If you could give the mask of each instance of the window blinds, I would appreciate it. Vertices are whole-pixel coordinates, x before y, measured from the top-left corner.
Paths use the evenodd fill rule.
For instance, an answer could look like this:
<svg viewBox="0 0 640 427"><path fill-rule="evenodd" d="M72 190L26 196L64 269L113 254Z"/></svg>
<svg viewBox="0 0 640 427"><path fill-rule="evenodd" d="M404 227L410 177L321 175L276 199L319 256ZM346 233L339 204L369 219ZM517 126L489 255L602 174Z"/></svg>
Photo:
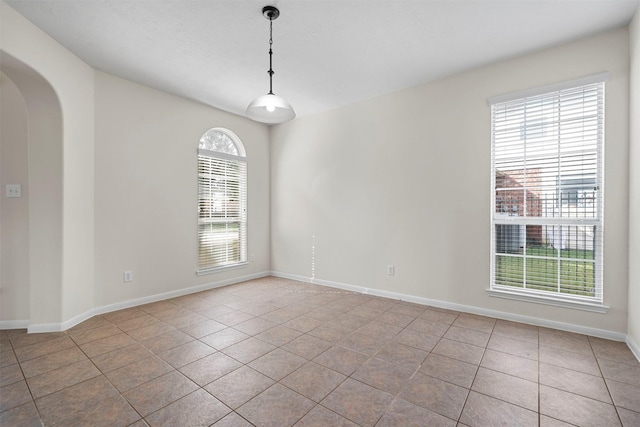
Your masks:
<svg viewBox="0 0 640 427"><path fill-rule="evenodd" d="M603 198L604 82L600 81L491 104L493 213L492 218L492 288L520 289L527 292L553 294L565 298L602 302Z"/></svg>
<svg viewBox="0 0 640 427"><path fill-rule="evenodd" d="M217 153L210 153L201 149L198 155L198 238L199 245L198 258L199 270L221 267L246 262L246 242L247 226L246 203L246 171L247 165L245 160Z"/></svg>

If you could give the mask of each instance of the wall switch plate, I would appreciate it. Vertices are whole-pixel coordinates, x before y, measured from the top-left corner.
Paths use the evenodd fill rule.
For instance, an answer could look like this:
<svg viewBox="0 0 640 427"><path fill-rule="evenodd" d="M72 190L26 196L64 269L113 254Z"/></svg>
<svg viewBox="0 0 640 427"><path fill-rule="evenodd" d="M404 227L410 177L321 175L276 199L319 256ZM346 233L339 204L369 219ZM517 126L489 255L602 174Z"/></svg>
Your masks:
<svg viewBox="0 0 640 427"><path fill-rule="evenodd" d="M132 271L124 271L123 276L123 281L126 282L130 282L133 280L133 276Z"/></svg>
<svg viewBox="0 0 640 427"><path fill-rule="evenodd" d="M255 262L255 254L251 254L250 257L250 262Z"/></svg>
<svg viewBox="0 0 640 427"><path fill-rule="evenodd" d="M395 266L393 265L387 265L387 274L390 275L394 275L395 273Z"/></svg>
<svg viewBox="0 0 640 427"><path fill-rule="evenodd" d="M19 184L7 184L6 187L6 197L9 198L19 198L22 196L21 193L21 185Z"/></svg>

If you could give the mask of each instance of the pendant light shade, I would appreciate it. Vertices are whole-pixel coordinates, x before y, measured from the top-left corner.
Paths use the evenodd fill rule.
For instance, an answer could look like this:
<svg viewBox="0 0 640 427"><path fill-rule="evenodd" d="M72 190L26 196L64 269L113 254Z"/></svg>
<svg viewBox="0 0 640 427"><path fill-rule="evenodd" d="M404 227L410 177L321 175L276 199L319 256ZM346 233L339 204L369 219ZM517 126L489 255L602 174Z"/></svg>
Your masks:
<svg viewBox="0 0 640 427"><path fill-rule="evenodd" d="M247 108L246 112L247 116L253 120L271 124L282 123L293 119L296 115L291 105L283 98L274 94L266 94L258 97L251 102Z"/></svg>
<svg viewBox="0 0 640 427"><path fill-rule="evenodd" d="M269 56L270 67L268 71L270 87L268 94L259 96L250 103L246 110L246 115L253 120L264 123L273 124L286 122L293 119L296 115L291 105L283 98L273 93L273 74L272 59L273 53L272 49L273 39L273 20L277 19L280 13L278 9L272 6L265 6L262 11L265 18L270 21Z"/></svg>

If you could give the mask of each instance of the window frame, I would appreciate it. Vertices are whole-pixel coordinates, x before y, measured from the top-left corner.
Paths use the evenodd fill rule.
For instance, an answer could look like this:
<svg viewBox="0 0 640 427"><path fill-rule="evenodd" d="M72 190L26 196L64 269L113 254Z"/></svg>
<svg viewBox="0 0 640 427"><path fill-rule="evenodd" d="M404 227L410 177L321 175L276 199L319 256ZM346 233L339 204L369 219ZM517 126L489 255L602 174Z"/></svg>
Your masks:
<svg viewBox="0 0 640 427"><path fill-rule="evenodd" d="M197 151L197 198L196 221L197 225L196 274L203 275L215 273L220 271L242 267L248 265L248 209L248 163L244 146L236 134L227 129L216 127L208 130L201 136ZM235 250L227 248L223 250L213 248L213 243L202 240L205 232L201 227L205 224L215 224L213 223L224 224L227 231L229 224L238 223L237 238L238 242L237 255L237 260L224 262L212 263L203 262L202 246L208 244L211 252L218 250L220 255L228 257ZM224 166L222 177L225 187L222 206L218 208L210 207L208 221L204 221L201 215L203 205L221 204L212 198L200 197L203 191L211 193L212 189L212 184L203 187L202 169L208 169L210 175L220 174L220 165ZM228 191L234 191L233 196L238 198L237 216L227 216L230 202ZM223 134L227 138L226 145L216 145L206 141L215 133ZM229 180L237 180L237 187L227 191L226 186ZM227 166L239 169L237 174L227 175ZM216 209L224 211L224 217L215 215ZM216 161L219 166L213 166L212 159ZM211 254L208 258L214 258L216 254ZM209 162L208 166L202 162Z"/></svg>
<svg viewBox="0 0 640 427"><path fill-rule="evenodd" d="M601 73L592 76L500 96L489 98L491 126L491 172L490 253L491 257L490 268L490 285L487 292L491 296L523 301L534 302L603 313L607 312L608 307L604 305L604 276L603 272L604 262L604 180L605 110L606 106L605 83L609 78L609 73ZM596 84L602 86L598 88L598 123L598 132L596 154L596 182L597 206L595 219L537 216L527 216L527 212L522 216L500 216L496 209L496 204L498 200L496 178L498 170L496 164L496 114L495 107L527 102L527 98L532 98L559 95L563 91L581 88ZM546 291L526 288L528 277L526 273L527 264L532 256L528 254L527 235L527 225L559 225L571 227L594 226L597 233L594 237L594 297L572 295L561 291ZM496 284L496 258L504 253L497 250L497 226L517 224L520 235L524 226L525 233L522 257L523 269L522 287L505 284ZM526 130L530 130L534 138L542 138L546 134L542 122L538 125L535 118L531 122L530 129L520 129L521 140ZM570 180L570 176L563 176L558 171L558 203L563 203L563 191L561 182ZM557 249L558 275L560 274L560 264L564 258L560 255L561 249ZM527 157L526 152L521 158L526 171ZM529 198L525 184L523 192L523 200ZM558 146L562 147L562 137L558 136ZM559 276L557 280L560 289L562 282ZM559 152L558 157L560 163L562 156ZM561 96L559 102L564 101Z"/></svg>

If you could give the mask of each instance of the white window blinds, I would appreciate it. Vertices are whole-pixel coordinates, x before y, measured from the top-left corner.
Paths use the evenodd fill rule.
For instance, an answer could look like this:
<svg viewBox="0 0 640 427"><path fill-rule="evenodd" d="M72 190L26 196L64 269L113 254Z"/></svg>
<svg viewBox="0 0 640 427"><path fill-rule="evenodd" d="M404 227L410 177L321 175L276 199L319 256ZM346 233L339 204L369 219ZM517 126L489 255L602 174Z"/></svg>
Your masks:
<svg viewBox="0 0 640 427"><path fill-rule="evenodd" d="M603 198L604 82L600 81L491 104L493 209L492 220L492 289L502 289L565 299L602 303L603 297L602 275L603 257Z"/></svg>
<svg viewBox="0 0 640 427"><path fill-rule="evenodd" d="M247 208L247 165L244 158L220 152L216 152L201 148L198 152L198 267L200 271L245 263L247 259ZM224 152L229 152L230 145L225 141ZM201 144L206 144L211 139L203 137Z"/></svg>

